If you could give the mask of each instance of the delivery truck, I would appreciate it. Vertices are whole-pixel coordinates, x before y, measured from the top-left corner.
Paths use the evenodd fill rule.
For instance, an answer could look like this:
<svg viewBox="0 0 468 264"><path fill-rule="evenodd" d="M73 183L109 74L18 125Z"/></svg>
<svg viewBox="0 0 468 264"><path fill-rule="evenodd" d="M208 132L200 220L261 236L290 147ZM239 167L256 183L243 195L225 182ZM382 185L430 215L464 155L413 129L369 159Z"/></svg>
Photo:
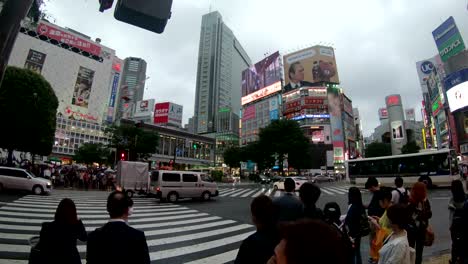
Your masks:
<svg viewBox="0 0 468 264"><path fill-rule="evenodd" d="M141 162L125 161L119 161L117 168L116 186L120 187L129 197L133 197L134 194L148 194L149 188L149 167L148 163Z"/></svg>

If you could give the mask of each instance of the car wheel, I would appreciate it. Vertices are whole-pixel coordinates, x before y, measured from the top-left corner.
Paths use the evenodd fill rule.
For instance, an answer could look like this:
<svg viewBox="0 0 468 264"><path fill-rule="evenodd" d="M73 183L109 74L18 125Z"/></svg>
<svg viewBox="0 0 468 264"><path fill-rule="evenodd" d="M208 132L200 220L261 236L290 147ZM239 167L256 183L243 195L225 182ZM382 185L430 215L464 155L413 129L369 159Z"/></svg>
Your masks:
<svg viewBox="0 0 468 264"><path fill-rule="evenodd" d="M211 199L211 195L210 192L206 191L204 192L203 192L202 196L202 200L205 201L207 201Z"/></svg>
<svg viewBox="0 0 468 264"><path fill-rule="evenodd" d="M170 192L167 197L168 202L174 203L177 202L178 198L178 194L175 192Z"/></svg>
<svg viewBox="0 0 468 264"><path fill-rule="evenodd" d="M43 192L43 188L41 186L37 185L33 187L32 192L36 195L41 195Z"/></svg>
<svg viewBox="0 0 468 264"><path fill-rule="evenodd" d="M276 192L278 190L278 186L276 185L274 185L273 188Z"/></svg>
<svg viewBox="0 0 468 264"><path fill-rule="evenodd" d="M128 197L131 198L134 196L134 192L132 190L128 190L125 192Z"/></svg>

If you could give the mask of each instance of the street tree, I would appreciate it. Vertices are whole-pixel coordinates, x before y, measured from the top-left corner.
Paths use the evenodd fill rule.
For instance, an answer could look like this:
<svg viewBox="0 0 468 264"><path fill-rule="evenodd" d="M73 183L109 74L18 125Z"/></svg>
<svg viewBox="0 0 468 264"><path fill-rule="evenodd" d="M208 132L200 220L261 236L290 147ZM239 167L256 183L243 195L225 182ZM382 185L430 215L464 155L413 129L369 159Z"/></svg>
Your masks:
<svg viewBox="0 0 468 264"><path fill-rule="evenodd" d="M241 149L238 147L234 146L226 149L223 154L224 162L227 165L231 168L238 168L240 167L241 157Z"/></svg>
<svg viewBox="0 0 468 264"><path fill-rule="evenodd" d="M56 116L58 105L58 100L49 82L40 75L29 70L13 67L8 67L5 74L5 77L0 87L0 123L4 125L0 133L0 148L4 148L8 150L8 163L12 165L13 150L28 152L45 156L51 153L54 142L56 122Z"/></svg>
<svg viewBox="0 0 468 264"><path fill-rule="evenodd" d="M148 131L134 125L123 124L119 126L111 126L106 129L106 134L111 137L110 146L118 150L124 150L128 151L129 155L128 159L131 161L141 160L145 160L149 158L152 154L156 153L157 148L159 140L158 133L150 131Z"/></svg>
<svg viewBox="0 0 468 264"><path fill-rule="evenodd" d="M106 162L108 158L110 151L106 146L101 143L83 143L78 149L75 153L74 158L75 161L79 163L83 163L89 165L96 163L102 164Z"/></svg>
<svg viewBox="0 0 468 264"><path fill-rule="evenodd" d="M365 151L366 158L383 156L387 156L392 155L391 146L389 143L386 143L374 142L367 145Z"/></svg>
<svg viewBox="0 0 468 264"><path fill-rule="evenodd" d="M420 148L415 141L409 141L408 143L403 146L401 150L402 154L406 154L417 153L419 152Z"/></svg>

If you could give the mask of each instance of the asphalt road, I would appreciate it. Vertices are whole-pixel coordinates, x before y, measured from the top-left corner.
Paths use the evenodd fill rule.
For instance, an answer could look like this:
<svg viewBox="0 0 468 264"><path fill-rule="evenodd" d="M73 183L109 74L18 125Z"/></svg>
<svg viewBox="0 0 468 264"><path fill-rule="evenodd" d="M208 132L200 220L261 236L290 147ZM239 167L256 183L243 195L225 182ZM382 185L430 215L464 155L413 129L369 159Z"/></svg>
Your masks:
<svg viewBox="0 0 468 264"><path fill-rule="evenodd" d="M187 200L180 201L176 204L162 204L151 198L135 198L135 212L130 219L130 224L146 232L152 260L158 263L229 263L234 259L241 241L255 230L250 219L250 203L254 197L263 193L273 198L282 194L272 190L271 186L253 185L231 186L219 186L220 196L206 202ZM55 190L51 196L35 196L25 193L6 192L0 194L0 263L26 263L29 247L27 242L28 238L39 233L41 222L52 220L55 208L62 197L72 197L77 204L79 214L90 232L107 221L105 206L106 192L90 191ZM448 190L430 190L430 197L433 213L431 221L436 237L435 245L425 249L425 256L436 255L443 251L450 249L450 238L448 230L448 212L447 205L450 195ZM340 206L344 215L347 207L347 184L339 182L319 184L323 192L317 205L322 208L327 202L336 201ZM368 255L368 243L365 239L362 244L363 257ZM85 258L85 245L79 242L79 250L83 259ZM363 191L364 203L370 201L371 196L367 191Z"/></svg>

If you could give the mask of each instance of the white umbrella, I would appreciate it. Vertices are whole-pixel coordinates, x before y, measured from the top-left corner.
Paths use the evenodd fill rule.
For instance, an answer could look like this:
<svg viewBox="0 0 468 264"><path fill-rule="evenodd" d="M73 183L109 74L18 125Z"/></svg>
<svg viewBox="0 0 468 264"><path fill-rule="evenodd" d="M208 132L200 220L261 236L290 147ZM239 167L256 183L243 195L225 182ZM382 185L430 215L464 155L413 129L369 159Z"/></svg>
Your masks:
<svg viewBox="0 0 468 264"><path fill-rule="evenodd" d="M108 168L104 171L107 173L114 173L115 171L110 168Z"/></svg>

